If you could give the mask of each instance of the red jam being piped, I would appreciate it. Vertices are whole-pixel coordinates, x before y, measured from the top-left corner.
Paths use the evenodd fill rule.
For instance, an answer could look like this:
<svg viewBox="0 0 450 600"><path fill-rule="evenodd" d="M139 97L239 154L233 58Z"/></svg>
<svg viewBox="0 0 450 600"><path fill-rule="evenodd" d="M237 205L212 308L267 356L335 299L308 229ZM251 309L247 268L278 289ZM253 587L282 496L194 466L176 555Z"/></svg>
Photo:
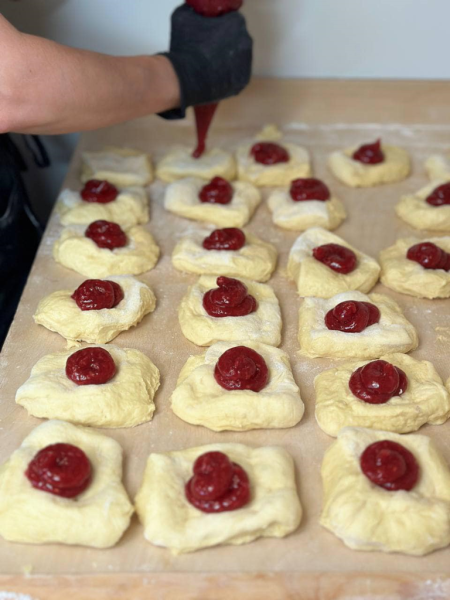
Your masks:
<svg viewBox="0 0 450 600"><path fill-rule="evenodd" d="M197 145L192 155L194 159L199 159L204 153L206 149L206 141L211 124L218 107L218 103L213 103L211 104L194 106L194 111L196 124L197 140Z"/></svg>
<svg viewBox="0 0 450 600"><path fill-rule="evenodd" d="M401 396L406 390L408 385L408 381L404 371L384 360L375 360L357 369L351 376L349 382L349 387L352 393L359 399L370 404L383 404L387 402L394 396Z"/></svg>
<svg viewBox="0 0 450 600"><path fill-rule="evenodd" d="M329 330L335 330L350 333L358 333L370 326L380 321L380 311L376 306L370 303L357 301L346 301L339 304L333 309L328 312L325 317L325 324Z"/></svg>
<svg viewBox="0 0 450 600"><path fill-rule="evenodd" d="M287 150L280 145L272 142L260 142L253 145L250 152L256 162L267 166L289 162L290 156Z"/></svg>
<svg viewBox="0 0 450 600"><path fill-rule="evenodd" d="M229 204L232 200L234 193L232 185L226 180L220 177L214 177L211 181L200 190L199 198L202 203L223 204L221 205Z"/></svg>
<svg viewBox="0 0 450 600"><path fill-rule="evenodd" d="M409 248L406 255L409 260L417 262L425 269L442 269L446 271L450 271L450 254L448 253L431 242L422 242Z"/></svg>
<svg viewBox="0 0 450 600"><path fill-rule="evenodd" d="M356 150L352 156L353 160L355 160L365 164L371 165L378 164L384 162L385 158L381 148L381 141L380 139L372 144L367 144L363 145Z"/></svg>
<svg viewBox="0 0 450 600"><path fill-rule="evenodd" d="M311 201L315 200L320 201L326 201L330 199L331 195L329 189L323 181L313 178L299 178L292 181L290 191L290 195L293 201L299 202L300 201Z"/></svg>
<svg viewBox="0 0 450 600"><path fill-rule="evenodd" d="M69 356L66 362L65 372L67 377L77 385L97 385L104 384L111 380L116 373L116 366L112 357L109 352L102 348L96 347L84 348L76 352Z"/></svg>
<svg viewBox="0 0 450 600"><path fill-rule="evenodd" d="M124 298L124 294L120 285L110 280L105 280L93 279L84 281L75 291L71 297L82 311L109 309L116 307Z"/></svg>
<svg viewBox="0 0 450 600"><path fill-rule="evenodd" d="M109 203L115 200L119 193L116 187L112 184L105 180L88 180L80 193L80 194L83 201L93 203Z"/></svg>
<svg viewBox="0 0 450 600"><path fill-rule="evenodd" d="M221 355L215 367L214 376L218 384L226 390L250 390L255 392L259 392L267 385L269 377L269 373L267 365L263 357L255 351L245 346L238 346L228 350Z"/></svg>
<svg viewBox="0 0 450 600"><path fill-rule="evenodd" d="M226 228L222 229L216 229L207 237L203 240L203 249L210 250L238 251L246 244L246 238L244 232L237 228Z"/></svg>
<svg viewBox="0 0 450 600"><path fill-rule="evenodd" d="M89 225L85 232L85 237L92 239L99 248L103 248L111 250L126 246L128 242L126 234L117 223L110 222L103 220L97 220Z"/></svg>
<svg viewBox="0 0 450 600"><path fill-rule="evenodd" d="M218 288L212 289L205 293L203 299L203 306L207 313L211 316L220 318L225 317L239 317L249 315L257 310L257 303L254 297L248 294L246 286L238 280L222 276L217 279Z"/></svg>
<svg viewBox="0 0 450 600"><path fill-rule="evenodd" d="M437 207L445 205L450 205L450 182L441 185L434 189L432 193L426 198L426 202L431 205Z"/></svg>
<svg viewBox="0 0 450 600"><path fill-rule="evenodd" d="M217 17L230 12L239 10L243 4L243 0L186 0L186 3L194 9L199 14L206 17Z"/></svg>
<svg viewBox="0 0 450 600"><path fill-rule="evenodd" d="M313 250L313 257L317 260L321 262L334 271L341 274L347 274L355 270L357 263L357 258L355 253L351 249L337 244L331 243L316 247Z"/></svg>
<svg viewBox="0 0 450 600"><path fill-rule="evenodd" d="M37 489L65 498L73 498L85 491L91 480L92 472L91 465L85 453L79 448L70 444L58 443L46 447L39 451L30 462L25 473L32 486Z"/></svg>
<svg viewBox="0 0 450 600"><path fill-rule="evenodd" d="M239 465L230 461L226 455L217 451L204 454L197 458L193 467L193 476L187 483L185 487L186 498L194 507L206 513L217 513L236 510L246 505L250 500L250 484L248 476L244 469Z"/></svg>
<svg viewBox="0 0 450 600"><path fill-rule="evenodd" d="M383 440L369 445L362 454L360 460L360 466L363 473L372 483L389 491L393 491L402 490L409 491L416 485L419 475L419 466L413 454L402 445L389 440Z"/></svg>

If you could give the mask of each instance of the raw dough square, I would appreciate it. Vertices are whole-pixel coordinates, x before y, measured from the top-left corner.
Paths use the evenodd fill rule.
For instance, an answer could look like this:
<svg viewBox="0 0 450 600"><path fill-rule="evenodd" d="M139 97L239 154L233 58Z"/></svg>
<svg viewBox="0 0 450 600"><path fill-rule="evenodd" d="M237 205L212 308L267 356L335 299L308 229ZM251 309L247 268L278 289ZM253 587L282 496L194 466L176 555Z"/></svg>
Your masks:
<svg viewBox="0 0 450 600"><path fill-rule="evenodd" d="M221 149L214 149L205 152L201 158L197 159L192 156L193 149L186 147L175 147L158 163L156 171L157 178L169 183L182 179L190 177L194 177L208 181L217 176L230 180L235 179L236 173L236 165L235 160L232 154Z"/></svg>
<svg viewBox="0 0 450 600"><path fill-rule="evenodd" d="M410 435L404 436L388 432L357 428L344 428L339 434L338 438L326 451L322 466L322 476L324 491L323 508L320 523L340 538L351 549L370 551L397 552L421 556L450 544L450 471L445 461L428 437L421 435ZM388 491L372 483L362 472L360 466L360 456L368 445L381 440L389 440L401 444L413 454L419 465L420 473L418 482L411 491Z"/></svg>
<svg viewBox="0 0 450 600"><path fill-rule="evenodd" d="M171 184L166 189L164 205L167 210L179 216L194 220L211 223L219 227L241 227L248 223L261 201L261 195L258 189L249 183L241 182L235 182L231 184L234 190L233 198L229 204L222 204L204 203L200 201L199 194L206 182L197 177L184 179Z"/></svg>
<svg viewBox="0 0 450 600"><path fill-rule="evenodd" d="M302 510L296 488L293 459L284 449L277 447L251 448L242 444L229 444L221 443L186 449L181 451L150 455L144 475L144 480L135 501L137 512L145 530L145 538L154 545L167 547L175 554L195 551L200 549L222 544L238 545L250 542L260 537L283 537L296 530L301 520ZM185 497L185 485L192 475L193 464L199 456L210 451L218 451L224 453L233 461L245 469L250 480L251 490L251 502L240 509L214 514L206 514L192 506Z"/></svg>
<svg viewBox="0 0 450 600"><path fill-rule="evenodd" d="M425 161L424 166L427 174L430 180L441 180L448 181L450 178L450 156L442 154L438 154L436 155L432 155Z"/></svg>
<svg viewBox="0 0 450 600"><path fill-rule="evenodd" d="M417 332L413 326L404 316L401 309L396 302L387 296L380 294L375 294L366 295L360 292L354 291L339 294L329 299L311 298L306 298L301 305L299 313L299 330L300 354L311 358L320 357L343 358L362 358L375 359L387 353L400 352L408 352L416 348L418 344ZM325 324L325 315L340 303L352 300L371 303L377 306L381 314L380 322L372 325L359 333L350 333L332 330L328 330Z"/></svg>
<svg viewBox="0 0 450 600"><path fill-rule="evenodd" d="M397 215L410 226L420 230L433 230L443 232L450 232L450 205L434 206L427 203L426 198L438 187L447 182L440 180L427 185L415 193L403 196L395 208Z"/></svg>
<svg viewBox="0 0 450 600"><path fill-rule="evenodd" d="M98 548L107 548L115 545L128 527L134 509L122 484L122 449L116 441L97 432L60 421L48 421L34 429L24 440L21 445L0 468L0 535L9 541L34 544L55 543L88 546ZM74 499L63 498L34 488L24 475L29 463L40 450L54 443L66 443L74 445L83 450L91 463L93 476L89 487Z"/></svg>
<svg viewBox="0 0 450 600"><path fill-rule="evenodd" d="M217 287L217 276L201 276L197 283L190 287L178 310L178 314L181 328L184 335L188 340L199 346L209 346L219 341L254 341L276 346L281 343L281 333L282 323L279 302L272 288L268 285L241 278L239 280L247 287L248 293L256 299L258 306L256 311L246 316L238 317L211 317L205 310L203 306L203 297L206 292Z"/></svg>
<svg viewBox="0 0 450 600"><path fill-rule="evenodd" d="M400 433L408 433L416 430L426 423L437 425L444 423L450 416L450 396L446 390L440 377L432 364L428 361L419 361L406 354L395 353L383 355L381 359L390 363L404 371L408 381L407 388L403 394L392 397L388 402L381 404L373 404L367 403L354 396L349 387L349 379L354 372L369 361L356 361L345 363L321 373L315 378L314 384L316 396L316 419L323 432L335 437L343 427L351 426L378 429Z"/></svg>
<svg viewBox="0 0 450 600"><path fill-rule="evenodd" d="M82 164L81 181L84 183L91 179L106 180L122 189L131 186L145 186L153 181L153 169L149 155L133 149L110 147L98 152L82 152Z"/></svg>
<svg viewBox="0 0 450 600"><path fill-rule="evenodd" d="M205 426L215 431L245 431L262 428L283 428L292 427L300 421L303 415L304 408L299 389L294 380L288 355L282 350L264 344L247 342L243 345L256 351L264 358L269 370L269 382L259 393L251 390L226 390L217 383L214 377L214 368L223 353L237 345L234 343L220 342L210 347L203 355L190 357L180 373L176 388L172 395L172 409L176 415L188 423Z"/></svg>
<svg viewBox="0 0 450 600"><path fill-rule="evenodd" d="M287 268L288 276L296 283L299 295L303 297L310 296L329 298L336 294L347 291L356 290L366 293L371 290L379 278L380 268L376 260L358 250L340 237L322 228L311 228L297 238L291 250ZM357 255L357 266L353 272L346 274L341 274L334 271L324 264L314 258L312 252L315 247L332 243L351 249Z"/></svg>

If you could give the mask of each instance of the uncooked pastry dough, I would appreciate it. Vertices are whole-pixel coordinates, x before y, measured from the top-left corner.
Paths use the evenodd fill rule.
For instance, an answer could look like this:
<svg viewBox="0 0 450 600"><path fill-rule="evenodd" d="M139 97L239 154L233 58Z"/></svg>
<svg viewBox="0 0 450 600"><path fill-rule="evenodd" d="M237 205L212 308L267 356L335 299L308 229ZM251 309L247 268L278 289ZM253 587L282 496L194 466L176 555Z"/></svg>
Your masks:
<svg viewBox="0 0 450 600"><path fill-rule="evenodd" d="M408 154L404 149L394 146L382 144L382 148L385 158L384 162L372 165L363 163L352 158L353 153L360 147L357 146L332 153L329 158L329 167L334 175L342 182L351 187L370 187L382 184L401 181L409 175L410 169L410 159Z"/></svg>
<svg viewBox="0 0 450 600"><path fill-rule="evenodd" d="M125 230L128 240L127 246L113 249L100 248L92 239L85 237L86 226L80 225L73 225L63 229L60 238L54 243L53 254L55 260L64 266L90 278L102 278L114 275L136 275L153 269L159 258L160 251L151 233L141 226L134 226Z"/></svg>
<svg viewBox="0 0 450 600"><path fill-rule="evenodd" d="M291 197L289 188L280 188L275 190L269 195L268 202L268 206L272 213L273 222L278 226L288 230L301 231L318 226L330 230L337 228L347 216L344 206L340 200L332 195L329 200L325 201L316 200L304 201L293 201Z"/></svg>
<svg viewBox="0 0 450 600"><path fill-rule="evenodd" d="M259 393L251 390L226 390L217 383L214 377L214 368L221 355L229 349L236 347L236 343L220 342L210 347L204 354L190 357L180 373L176 388L172 395L172 409L176 415L188 423L205 426L215 431L244 431L263 428L285 428L292 427L300 421L304 412L304 405L301 399L299 389L294 380L288 355L282 350L263 344L246 342L242 344L258 352L265 360L269 373L269 382Z"/></svg>
<svg viewBox="0 0 450 600"><path fill-rule="evenodd" d="M0 468L0 535L8 541L33 544L56 543L104 548L114 546L128 527L134 509L122 484L122 449L116 441L95 431L60 421L48 421L35 428L24 440L21 445ZM92 480L88 488L74 499L63 498L34 488L24 474L30 462L41 449L55 443L71 443L83 450L89 459L92 469Z"/></svg>
<svg viewBox="0 0 450 600"><path fill-rule="evenodd" d="M227 204L204 203L200 201L199 194L205 183L201 178L187 178L169 185L166 190L164 205L167 210L177 215L190 219L211 223L219 227L242 227L250 220L261 200L261 195L258 189L249 183L241 182L232 182L234 193L231 202Z"/></svg>
<svg viewBox="0 0 450 600"><path fill-rule="evenodd" d="M195 551L204 548L222 544L238 545L250 542L260 537L284 537L298 528L302 515L302 509L297 493L293 460L285 450L279 447L251 448L242 444L221 443L202 446L174 452L149 455L142 485L135 501L136 509L145 530L145 538L154 545L168 547L175 554ZM237 510L212 514L206 514L192 506L185 497L185 485L192 476L193 465L198 456L211 451L223 452L234 462L244 468L250 480L251 500L249 504Z"/></svg>
<svg viewBox="0 0 450 600"><path fill-rule="evenodd" d="M184 335L188 340L199 346L209 346L219 341L255 341L275 346L281 344L281 333L282 323L279 302L272 288L268 285L241 278L239 280L247 287L248 293L256 299L258 306L256 311L248 315L240 317L213 317L208 314L203 307L203 297L206 292L217 287L215 276L201 276L196 284L190 287L186 295L181 302L178 313L181 328Z"/></svg>
<svg viewBox="0 0 450 600"><path fill-rule="evenodd" d="M422 188L414 194L404 195L396 206L395 210L398 216L411 226L419 230L432 230L446 232L450 232L450 205L434 206L427 203L426 199L436 188L445 183L445 179L433 182ZM448 176L450 180L450 172Z"/></svg>
<svg viewBox="0 0 450 600"><path fill-rule="evenodd" d="M45 326L49 330L56 332L68 340L70 346L77 341L83 341L94 344L100 344L109 342L122 332L138 324L146 314L154 311L156 304L156 299L150 288L145 284L130 276L118 276L106 278L120 285L124 293L124 298L115 308L97 310L81 311L71 296L75 290L61 290L54 292L40 301L33 319L37 324Z"/></svg>
<svg viewBox="0 0 450 600"><path fill-rule="evenodd" d="M230 180L235 179L236 173L236 167L235 160L232 154L221 149L213 149L204 153L201 158L197 159L192 157L192 148L184 147L175 147L158 163L156 171L157 178L170 183L180 179L191 177L195 177L208 181L217 176Z"/></svg>
<svg viewBox="0 0 450 600"><path fill-rule="evenodd" d="M326 452L322 466L324 496L321 525L330 530L349 547L356 550L398 552L421 556L450 544L450 470L430 438L422 435L410 435L404 436L388 432L359 428L343 428L338 438ZM390 440L405 446L415 457L421 470L418 482L411 491L388 491L370 482L360 469L360 456L368 445L380 440Z"/></svg>
<svg viewBox="0 0 450 600"><path fill-rule="evenodd" d="M448 181L450 178L450 157L447 155L439 154L430 156L425 162L424 166L428 177L432 180L441 180Z"/></svg>
<svg viewBox="0 0 450 600"><path fill-rule="evenodd" d="M67 350L44 356L33 367L30 377L16 392L16 403L24 407L30 415L41 418L59 419L82 425L97 427L132 427L151 420L155 409L153 399L160 382L159 371L150 359L140 351L110 345L101 347L111 354L117 369L115 376L107 383L99 385L77 385L66 376L65 369L67 360L76 350Z"/></svg>
<svg viewBox="0 0 450 600"><path fill-rule="evenodd" d="M116 199L107 203L87 202L83 200L79 192L68 189L63 190L58 198L57 209L63 225L88 225L97 220L103 220L115 222L126 228L145 223L149 220L149 215L148 202L145 190L139 187L132 187L121 190Z"/></svg>
<svg viewBox="0 0 450 600"><path fill-rule="evenodd" d="M329 435L336 436L341 428L348 426L366 427L401 433L408 433L416 430L426 423L437 425L445 422L450 416L450 396L446 390L440 377L432 364L428 361L420 361L404 354L397 353L380 356L380 358L403 370L407 376L408 384L406 391L400 396L394 396L385 404L370 404L359 399L350 391L349 380L354 371L366 364L368 361L355 361L346 363L320 373L315 379L314 384L316 396L316 419L322 430Z"/></svg>
<svg viewBox="0 0 450 600"><path fill-rule="evenodd" d="M311 298L306 298L301 305L299 313L299 330L300 354L307 357L356 358L376 359L387 353L400 352L408 352L416 348L418 344L418 336L414 327L404 316L401 309L396 302L387 296L375 293L368 296L358 291L352 291L339 294L329 299ZM379 323L371 325L359 333L349 333L327 329L324 320L327 313L340 303L352 300L371 303L377 306L381 314Z"/></svg>
<svg viewBox="0 0 450 600"><path fill-rule="evenodd" d="M153 169L149 155L133 149L125 148L107 147L103 151L95 152L82 152L82 162L81 181L84 183L91 179L106 180L119 187L124 188L131 186L145 186L153 181Z"/></svg>
<svg viewBox="0 0 450 600"><path fill-rule="evenodd" d="M210 235L214 228L197 230L182 238L175 247L172 256L172 262L175 268L181 271L198 274L216 274L231 277L243 277L263 282L267 281L275 270L277 259L277 251L275 246L261 240L249 232L245 231L246 243L240 250L206 250L202 245L204 239Z"/></svg>
<svg viewBox="0 0 450 600"><path fill-rule="evenodd" d="M428 241L433 243L446 251L450 253L450 237L429 238L422 240L415 238L401 238L392 246L380 252L380 262L382 267L381 282L388 287L396 291L421 298L450 298L450 273L442 269L425 269L415 261L409 260L406 256L408 249L412 246L421 242Z"/></svg>
<svg viewBox="0 0 450 600"><path fill-rule="evenodd" d="M366 293L375 285L379 278L380 268L376 260L358 250L340 237L322 228L311 228L297 238L290 252L287 270L288 276L296 283L300 297L312 296L324 298L329 298L338 293L351 290L358 290ZM353 272L346 274L341 274L334 271L324 264L314 258L312 252L315 247L331 243L337 244L352 250L357 255L357 266Z"/></svg>

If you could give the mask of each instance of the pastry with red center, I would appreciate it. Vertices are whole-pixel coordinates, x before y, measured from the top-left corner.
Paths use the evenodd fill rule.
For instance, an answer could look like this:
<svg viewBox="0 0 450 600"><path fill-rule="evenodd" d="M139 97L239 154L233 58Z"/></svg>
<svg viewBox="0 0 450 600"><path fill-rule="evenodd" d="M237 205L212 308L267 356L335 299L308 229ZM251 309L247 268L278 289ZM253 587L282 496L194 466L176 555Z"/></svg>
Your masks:
<svg viewBox="0 0 450 600"><path fill-rule="evenodd" d="M170 149L168 153L163 157L157 165L156 173L158 178L165 182L169 183L192 178L199 179L204 184L210 181L215 177L219 177L232 182L236 177L236 163L233 154L227 150L220 148L203 148L201 143L193 153L193 145L182 146L178 145ZM211 113L209 110L212 105L207 105L208 114L206 116L210 119Z"/></svg>
<svg viewBox="0 0 450 600"><path fill-rule="evenodd" d="M397 215L409 225L418 230L429 230L450 234L450 184L448 180L438 180L432 182L415 192L403 195L395 208Z"/></svg>

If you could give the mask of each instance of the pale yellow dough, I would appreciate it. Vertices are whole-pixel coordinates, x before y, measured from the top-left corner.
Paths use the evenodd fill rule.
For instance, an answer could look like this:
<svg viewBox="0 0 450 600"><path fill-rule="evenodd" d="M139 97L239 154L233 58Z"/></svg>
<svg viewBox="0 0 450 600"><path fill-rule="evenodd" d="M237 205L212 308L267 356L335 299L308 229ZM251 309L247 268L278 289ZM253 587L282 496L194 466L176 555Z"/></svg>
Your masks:
<svg viewBox="0 0 450 600"><path fill-rule="evenodd" d="M180 179L191 177L199 178L208 181L217 176L230 180L235 179L236 173L236 167L235 160L232 154L226 151L219 149L214 149L205 152L201 158L197 159L192 156L193 149L186 147L175 147L158 163L156 171L157 178L170 183Z"/></svg>
<svg viewBox="0 0 450 600"><path fill-rule="evenodd" d="M81 225L73 225L63 229L60 237L53 246L53 255L55 260L64 266L90 278L102 278L114 275L136 275L153 269L159 258L160 251L151 233L141 226L135 226L124 230L129 241L126 246L111 250L107 248L101 248L91 239L85 236L86 227Z"/></svg>
<svg viewBox="0 0 450 600"><path fill-rule="evenodd" d="M154 545L169 548L173 554L192 552L200 549L223 544L239 545L250 542L260 537L284 537L297 529L302 518L302 509L297 493L293 460L285 450L279 447L252 448L242 444L223 443L209 445L173 452L149 455L142 485L135 501L136 509L145 531L145 538ZM192 476L193 464L200 455L212 451L218 451L226 454L232 462L239 464L246 472L250 481L251 499L248 505L236 510L210 514L202 512L189 503L185 496L185 485Z"/></svg>
<svg viewBox="0 0 450 600"><path fill-rule="evenodd" d="M261 201L261 195L258 189L249 183L241 182L235 182L231 184L234 191L233 198L229 204L222 204L204 203L200 201L199 194L205 182L198 177L184 179L171 184L167 187L164 204L166 210L184 218L211 223L220 227L241 227L248 223Z"/></svg>
<svg viewBox="0 0 450 600"><path fill-rule="evenodd" d="M431 205L426 202L426 198L438 187L446 182L443 180L432 182L415 193L403 196L395 208L396 214L409 225L419 230L433 230L441 232L450 232L450 205L436 206Z"/></svg>
<svg viewBox="0 0 450 600"><path fill-rule="evenodd" d="M331 171L340 181L351 187L370 187L388 183L392 183L404 180L410 174L410 159L408 154L404 149L394 146L382 144L382 148L385 158L384 162L372 165L362 163L353 159L352 155L360 147L357 146L340 151L333 152L330 156L328 164Z"/></svg>
<svg viewBox="0 0 450 600"><path fill-rule="evenodd" d="M358 291L352 291L339 294L329 299L311 298L306 298L301 305L299 313L299 330L300 354L307 357L313 358L317 357L375 359L387 353L400 352L408 352L416 348L418 344L417 332L413 326L404 316L401 309L396 302L387 296L375 293L368 296ZM379 308L381 315L379 323L374 324L359 333L350 333L327 329L325 322L325 315L340 303L351 300L371 303Z"/></svg>
<svg viewBox="0 0 450 600"><path fill-rule="evenodd" d="M424 240L413 238L401 238L392 246L380 252L380 262L382 267L381 282L388 287L396 291L421 298L450 298L450 273L442 269L425 269L415 261L409 260L406 256L408 249L415 244L426 241L431 242L450 253L450 236L445 237L431 238Z"/></svg>
<svg viewBox="0 0 450 600"><path fill-rule="evenodd" d="M204 354L190 357L180 373L176 388L171 397L172 409L177 416L191 424L204 426L215 431L247 431L253 429L285 428L292 427L300 421L304 412L304 405L301 399L299 389L294 380L288 355L282 350L263 344L245 342L241 344L220 342L210 347ZM259 393L251 390L236 390L230 391L223 388L216 382L214 375L215 366L223 353L238 345L243 345L258 352L266 362L269 373L269 382Z"/></svg>
<svg viewBox="0 0 450 600"><path fill-rule="evenodd" d="M376 260L358 250L340 237L322 228L311 228L297 238L290 252L287 270L288 275L296 284L301 297L313 296L323 298L329 298L336 294L346 291L357 290L365 293L371 290L379 278L380 268ZM347 274L337 273L321 262L315 259L312 252L315 247L333 243L350 249L357 255L357 265L354 271Z"/></svg>
<svg viewBox="0 0 450 600"><path fill-rule="evenodd" d="M110 147L98 152L82 152L82 162L81 181L84 183L91 179L106 180L122 189L131 186L145 186L153 181L153 171L150 156L135 149Z"/></svg>
<svg viewBox="0 0 450 600"><path fill-rule="evenodd" d="M68 189L63 190L58 198L57 209L63 225L88 225L97 220L105 220L114 222L126 228L145 223L149 220L149 213L148 202L145 190L139 187L130 187L122 190L118 195L116 199L108 203L99 203L85 202L81 197L79 192Z"/></svg>
<svg viewBox="0 0 450 600"><path fill-rule="evenodd" d="M427 174L430 180L442 180L446 181L450 180L450 158L448 155L439 154L430 156L425 162L424 165Z"/></svg>
<svg viewBox="0 0 450 600"><path fill-rule="evenodd" d="M24 407L30 415L41 418L59 419L86 426L115 428L120 427L132 427L151 420L155 409L153 399L160 382L159 371L150 359L138 350L123 348L113 345L99 346L110 353L116 366L116 374L109 382L99 385L77 385L66 376L65 369L67 360L76 350L67 350L44 356L33 367L30 377L16 392L16 403Z"/></svg>
<svg viewBox="0 0 450 600"><path fill-rule="evenodd" d="M190 341L199 346L209 346L219 341L254 341L276 346L281 343L281 333L282 323L279 302L272 288L268 285L241 278L239 280L247 287L248 293L256 299L258 307L256 311L248 315L239 317L212 317L205 310L202 303L204 294L208 291L217 287L217 276L201 276L197 283L190 287L178 310L179 321L184 336Z"/></svg>
<svg viewBox="0 0 450 600"><path fill-rule="evenodd" d="M173 266L180 271L198 274L215 274L233 277L243 277L264 282L270 278L276 266L277 260L277 251L275 246L261 240L249 232L245 231L246 243L240 250L205 250L202 245L204 239L210 235L215 228L211 227L193 232L180 240L175 247L172 256Z"/></svg>
<svg viewBox="0 0 450 600"><path fill-rule="evenodd" d="M320 521L321 525L330 530L349 547L356 550L394 552L421 556L450 544L450 470L430 438L422 435L410 435L404 436L388 432L359 428L343 428L337 439L326 452L322 466L322 476L324 491L323 508ZM419 480L411 491L388 491L372 483L362 472L360 466L360 456L369 445L380 440L389 440L401 444L413 454L419 465L420 471Z"/></svg>
<svg viewBox="0 0 450 600"><path fill-rule="evenodd" d="M124 293L124 298L116 307L109 309L82 311L71 297L74 290L62 290L54 292L40 301L33 319L37 324L42 325L66 338L71 346L75 341L83 341L94 344L101 344L109 342L122 332L127 330L139 323L145 315L154 311L156 304L156 299L150 288L145 284L129 276L119 276L107 278L121 286Z"/></svg>
<svg viewBox="0 0 450 600"><path fill-rule="evenodd" d="M315 415L320 428L329 435L336 436L343 427L352 426L381 429L398 433L408 433L416 430L426 423L437 425L444 423L450 416L450 395L446 390L440 377L432 364L428 361L420 361L404 354L397 353L384 355L380 358L403 370L407 377L408 383L406 391L402 395L393 397L385 404L370 404L359 399L350 391L349 380L354 371L366 364L368 361L357 361L346 363L320 373L315 379L316 407Z"/></svg>
<svg viewBox="0 0 450 600"><path fill-rule="evenodd" d="M48 421L34 429L24 440L21 445L0 468L0 535L8 541L35 544L55 543L88 546L96 548L107 548L115 545L129 526L130 518L134 511L122 483L122 449L116 441L97 432L60 421ZM74 499L68 499L33 488L25 474L28 464L40 450L55 443L67 443L79 447L87 456L92 466L92 480L87 489Z"/></svg>

